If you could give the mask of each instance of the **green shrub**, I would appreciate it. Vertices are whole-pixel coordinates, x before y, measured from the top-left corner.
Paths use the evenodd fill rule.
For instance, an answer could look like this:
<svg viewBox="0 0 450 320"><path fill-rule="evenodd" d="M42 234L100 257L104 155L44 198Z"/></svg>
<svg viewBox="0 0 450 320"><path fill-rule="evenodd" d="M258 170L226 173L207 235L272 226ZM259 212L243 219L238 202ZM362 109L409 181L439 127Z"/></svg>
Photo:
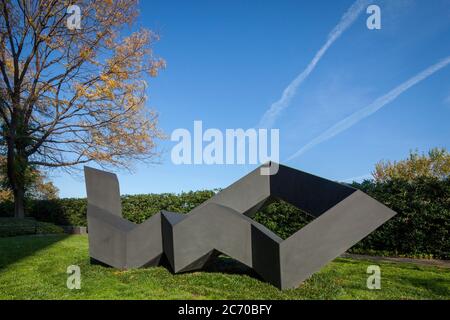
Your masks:
<svg viewBox="0 0 450 320"><path fill-rule="evenodd" d="M199 205L213 196L215 192L208 190L203 191L187 192L179 194L173 194L169 193L159 194L135 195L127 195L122 197L122 206L123 216L133 222L140 223L144 221L159 211L164 210L181 213L187 213Z"/></svg>
<svg viewBox="0 0 450 320"><path fill-rule="evenodd" d="M123 216L133 222L140 223L144 221L159 211L163 210L186 213L210 198L216 192L212 191L199 191L195 192L187 192L179 194L168 194L126 195L121 197L122 203L122 210ZM28 200L26 204L26 209L27 215L40 221L51 222L58 225L87 226L86 214L87 210L87 202L85 198L62 198L64 199L46 200ZM11 217L14 208L13 203L8 202L0 203L0 217Z"/></svg>
<svg viewBox="0 0 450 320"><path fill-rule="evenodd" d="M397 179L379 183L371 181L366 181L360 184L353 185L392 209L399 213L354 247L354 252L364 252L370 250L391 252L396 255L424 256L450 259L450 179L442 180L424 177L411 182Z"/></svg>
<svg viewBox="0 0 450 320"><path fill-rule="evenodd" d="M29 201L28 206L28 212L30 216L40 221L52 222L58 225L87 226L86 216L87 204L86 199L70 198L62 198L64 199Z"/></svg>
<svg viewBox="0 0 450 320"><path fill-rule="evenodd" d="M254 216L254 220L262 224L285 240L286 239L314 219L304 212L293 206L283 201L276 201L269 204Z"/></svg>
<svg viewBox="0 0 450 320"><path fill-rule="evenodd" d="M64 232L62 228L51 223L37 221L29 218L25 219L9 218L0 218L0 237L4 237L24 235L35 234L59 234Z"/></svg>

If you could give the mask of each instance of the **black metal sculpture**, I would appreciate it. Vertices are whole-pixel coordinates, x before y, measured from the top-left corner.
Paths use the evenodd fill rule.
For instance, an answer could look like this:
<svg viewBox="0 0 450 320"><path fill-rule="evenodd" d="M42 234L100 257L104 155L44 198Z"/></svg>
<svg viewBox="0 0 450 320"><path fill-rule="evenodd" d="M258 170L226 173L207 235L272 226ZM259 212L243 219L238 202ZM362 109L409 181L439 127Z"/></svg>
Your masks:
<svg viewBox="0 0 450 320"><path fill-rule="evenodd" d="M133 268L158 264L164 252L175 273L201 269L212 256L223 253L254 269L262 278L281 289L292 288L297 286L315 272L348 249L396 214L396 213L359 190L288 167L268 162L265 167L276 165L279 172L273 175L260 175L260 167L186 214L181 214L163 211L154 215L143 223L138 225L122 218L118 180L114 174L87 167L85 172L88 201L88 223L90 256L94 259L117 268ZM284 200L315 217L313 221L284 240L262 225L249 218L273 198Z"/></svg>

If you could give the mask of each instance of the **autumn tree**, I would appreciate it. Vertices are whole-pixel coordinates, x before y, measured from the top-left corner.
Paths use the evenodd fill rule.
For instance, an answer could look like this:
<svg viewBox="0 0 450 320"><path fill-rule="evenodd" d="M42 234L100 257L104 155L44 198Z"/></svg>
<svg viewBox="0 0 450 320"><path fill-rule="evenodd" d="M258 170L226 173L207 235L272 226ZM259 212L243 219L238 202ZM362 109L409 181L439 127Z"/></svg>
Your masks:
<svg viewBox="0 0 450 320"><path fill-rule="evenodd" d="M147 29L134 30L133 25L138 15L137 0L84 0L76 1L52 0L0 0L0 100L1 152L6 158L6 172L8 184L14 196L16 217L24 217L24 197L28 168L68 167L94 161L102 165L128 166L133 159L150 160L156 155L155 140L160 137L155 113L145 108L146 76L155 76L160 68L164 67L164 61L154 56L152 52L152 45L159 37ZM77 29L73 19L80 22L81 29Z"/></svg>
<svg viewBox="0 0 450 320"><path fill-rule="evenodd" d="M410 152L409 157L405 160L395 162L387 161L381 161L375 165L375 170L372 174L375 180L381 182L393 179L399 179L407 181L411 181L420 177L429 177L439 179L445 179L450 177L450 153L446 150L442 148L433 148L426 154L420 154L416 151Z"/></svg>

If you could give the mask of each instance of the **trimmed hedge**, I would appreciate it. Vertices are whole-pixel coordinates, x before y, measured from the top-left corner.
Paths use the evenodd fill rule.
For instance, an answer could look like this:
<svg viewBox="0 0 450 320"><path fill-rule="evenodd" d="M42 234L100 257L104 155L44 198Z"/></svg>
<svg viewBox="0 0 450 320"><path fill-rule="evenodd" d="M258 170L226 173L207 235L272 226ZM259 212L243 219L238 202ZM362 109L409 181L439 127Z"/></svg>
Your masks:
<svg viewBox="0 0 450 320"><path fill-rule="evenodd" d="M450 179L444 180L439 180L431 178L422 178L412 182L393 180L382 183L367 181L352 186L360 189L399 213L396 216L351 249L352 252L439 258L450 259ZM141 223L154 214L162 210L186 213L211 197L215 191L202 191L182 193L178 195L170 194L127 195L122 197L123 214L125 218L137 223ZM58 225L69 225L86 226L86 199L59 199L55 200L27 201L27 211L30 216L42 221L52 222ZM266 226L281 237L285 239L313 219L298 209L282 201L276 201L255 215L254 219ZM13 203L0 203L0 216L7 216L12 213Z"/></svg>
<svg viewBox="0 0 450 320"><path fill-rule="evenodd" d="M354 184L353 186L360 189L398 213L398 214L370 235L353 247L353 252L369 253L373 251L383 253L398 255L406 255L420 257L432 257L446 259L450 259L450 178L443 180L425 177L416 179L412 182L401 180L392 180L382 183L377 183L370 181L366 181L360 184Z"/></svg>
<svg viewBox="0 0 450 320"><path fill-rule="evenodd" d="M253 217L254 220L262 224L282 238L285 239L313 220L314 218L297 208L283 201L274 201L264 208Z"/></svg>
<svg viewBox="0 0 450 320"><path fill-rule="evenodd" d="M186 213L210 198L214 195L215 191L198 191L196 192L188 192L177 195L168 193L162 194L132 195L126 195L121 197L122 203L122 212L124 217L136 223L141 223L159 211L164 210ZM87 202L85 198L63 198L52 200L28 200L26 203L26 209L27 215L40 221L51 222L60 225L87 226L86 214L87 208ZM11 217L14 209L13 202L4 202L0 204L0 217Z"/></svg>
<svg viewBox="0 0 450 320"><path fill-rule="evenodd" d="M29 218L25 219L9 218L0 218L0 237L7 237L23 235L38 234L60 234L64 232L62 228L51 223L37 221Z"/></svg>

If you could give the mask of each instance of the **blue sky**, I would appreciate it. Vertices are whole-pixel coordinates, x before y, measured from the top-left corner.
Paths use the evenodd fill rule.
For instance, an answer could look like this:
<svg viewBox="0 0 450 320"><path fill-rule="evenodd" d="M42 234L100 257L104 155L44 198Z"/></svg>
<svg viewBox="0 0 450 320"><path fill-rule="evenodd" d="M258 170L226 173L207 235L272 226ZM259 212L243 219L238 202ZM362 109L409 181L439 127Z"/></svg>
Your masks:
<svg viewBox="0 0 450 320"><path fill-rule="evenodd" d="M138 26L150 28L160 34L161 39L154 47L155 53L167 60L167 68L156 78L149 80L148 107L158 110L161 129L168 135L176 128L193 129L193 120L202 120L204 128L251 128L257 125L268 108L281 97L283 91L308 65L343 15L355 1L285 1L198 1L154 1L141 1ZM366 26L367 15L365 9L328 49L309 75L296 90L292 99L274 121L273 127L280 129L280 155L282 162L335 124L364 108L417 74L450 56L450 0L393 0L370 2L381 6L382 30L368 30ZM367 175L380 159L398 160L405 158L413 148L423 152L434 146L450 148L450 65L447 65L406 90L392 101L344 131L316 145L285 163L290 166L335 180L346 180ZM255 167L251 165L172 165L169 152L175 144L169 140L158 143L163 152L161 164L149 165L136 164L132 173L125 171L118 172L122 194L174 192L225 187ZM51 178L59 189L61 197L85 197L83 175L71 176L63 172L52 172Z"/></svg>

